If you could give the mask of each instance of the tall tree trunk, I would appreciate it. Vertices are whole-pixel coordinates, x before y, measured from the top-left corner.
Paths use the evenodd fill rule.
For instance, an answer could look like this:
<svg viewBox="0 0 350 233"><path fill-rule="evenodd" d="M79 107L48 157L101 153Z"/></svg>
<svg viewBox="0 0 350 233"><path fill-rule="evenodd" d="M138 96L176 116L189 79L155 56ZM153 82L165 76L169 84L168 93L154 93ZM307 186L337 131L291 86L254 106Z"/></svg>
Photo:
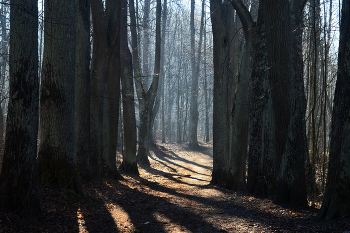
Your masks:
<svg viewBox="0 0 350 233"><path fill-rule="evenodd" d="M90 164L91 174L93 178L98 180L102 178L102 140L103 118L103 113L102 109L103 105L103 93L107 70L107 44L106 31L105 18L103 8L102 0L91 0L91 10L93 26L93 46L91 70L91 96L90 100L91 110L90 108L91 120L90 131L91 141Z"/></svg>
<svg viewBox="0 0 350 233"><path fill-rule="evenodd" d="M302 135L306 133L303 124L302 103L300 103L299 93L300 84L295 66L296 63L292 51L294 41L291 32L290 5L289 1L285 0L273 0L265 2L264 9L264 15L266 22L266 36L267 52L270 70L269 71L269 77L272 94L272 100L274 112L276 153L277 157L277 179L275 199L275 203L286 203L299 206L307 206L306 188L305 181L305 172L304 161L306 154L304 137Z"/></svg>
<svg viewBox="0 0 350 233"><path fill-rule="evenodd" d="M207 55L206 51L207 47L206 43L207 39L206 34L207 36L206 29L206 21L205 19L204 30L204 47L203 45L204 51L204 55L203 53L204 59L204 89L205 107L205 142L209 142L210 139L209 134L209 108L208 93L207 74L207 59L206 61Z"/></svg>
<svg viewBox="0 0 350 233"><path fill-rule="evenodd" d="M44 53L40 95L40 142L38 156L39 178L42 183L54 185L59 187L73 190L78 193L82 193L80 184L78 181L75 166L75 159L74 114L75 106L74 102L75 98L75 1L61 0L63 1L53 1L45 0L45 29L47 34L44 39Z"/></svg>
<svg viewBox="0 0 350 233"><path fill-rule="evenodd" d="M261 0L259 4L259 17L257 20L256 37L254 45L254 55L252 76L251 103L249 130L249 148L248 163L247 186L247 191L253 194L270 197L273 198L276 180L275 171L275 155L273 147L273 123L271 119L273 117L270 87L268 77L268 67L265 30L265 23L263 15L264 0Z"/></svg>
<svg viewBox="0 0 350 233"><path fill-rule="evenodd" d="M142 53L143 61L143 71L144 77L143 82L146 89L149 85L150 76L149 69L149 56L150 32L150 0L145 0L144 2L143 21L143 49Z"/></svg>
<svg viewBox="0 0 350 233"><path fill-rule="evenodd" d="M119 39L120 1L106 1L105 11L102 0L91 0L91 10L93 22L93 51L91 81L91 130L91 150L90 161L92 176L97 179L101 179L102 175L117 179L121 177L116 168L116 152L118 124L120 80Z"/></svg>
<svg viewBox="0 0 350 233"><path fill-rule="evenodd" d="M214 184L225 185L229 168L229 149L228 136L229 134L227 125L228 125L230 114L228 107L229 87L229 80L232 76L230 67L229 51L230 44L229 35L229 23L227 19L225 10L229 7L228 3L222 4L222 0L210 0L210 7L213 35L213 52L214 74L214 85L213 108L213 170L211 183Z"/></svg>
<svg viewBox="0 0 350 233"><path fill-rule="evenodd" d="M77 170L80 177L85 180L91 180L89 158L90 150L90 67L90 57L91 53L90 36L90 0L76 0L76 42L77 40L76 49L76 68L75 99L75 151Z"/></svg>
<svg viewBox="0 0 350 233"><path fill-rule="evenodd" d="M29 0L25 1L21 0L10 0L10 7L11 36L10 45L10 92L8 108L6 134L6 145L4 153L2 171L0 175L0 202L2 210L15 211L35 219L39 218L40 212L40 205L37 190L37 174L36 166L37 142L39 115L39 89L38 66L38 8L37 1Z"/></svg>
<svg viewBox="0 0 350 233"><path fill-rule="evenodd" d="M137 165L136 156L136 143L137 137L136 132L136 121L134 101L134 87L132 71L132 56L128 46L127 35L127 0L122 0L122 8L121 31L120 30L121 38L121 60L122 74L121 78L122 88L123 112L124 132L124 140L123 161L120 168L125 171L129 173L135 174L139 174Z"/></svg>
<svg viewBox="0 0 350 233"><path fill-rule="evenodd" d="M191 4L190 27L190 31L191 53L191 58L192 74L191 93L190 116L190 139L189 144L190 148L195 149L198 147L197 131L198 125L198 120L199 116L198 109L198 74L196 68L197 68L196 61L195 37L194 19L195 1L196 0L191 0Z"/></svg>
<svg viewBox="0 0 350 233"><path fill-rule="evenodd" d="M350 55L350 0L342 0L342 11L340 27L340 35L338 61L338 75L334 99L334 105L333 110L331 136L329 162L329 166L326 189L322 206L319 217L323 219L330 219L341 218L350 215L350 201L348 197L350 196L350 176L349 135L349 118L348 118L350 106Z"/></svg>
<svg viewBox="0 0 350 233"><path fill-rule="evenodd" d="M139 136L138 161L147 165L149 165L148 155L149 151L149 137L150 125L151 117L158 86L159 81L160 65L160 56L161 34L161 1L157 0L156 19L156 34L155 57L155 63L153 77L151 85L149 89L145 91L141 78L139 55L137 43L136 20L134 2L133 0L130 0L129 6L130 8L130 14L132 42L133 67L136 78L135 84L139 102L140 119Z"/></svg>
<svg viewBox="0 0 350 233"><path fill-rule="evenodd" d="M121 176L117 170L116 163L117 133L118 135L118 120L120 96L120 23L121 1L106 0L106 15L107 35L106 35L108 43L107 64L107 68L105 88L104 104L107 111L103 115L103 150L102 148L103 156L103 166L105 170L105 173L108 177L120 180Z"/></svg>
<svg viewBox="0 0 350 233"><path fill-rule="evenodd" d="M164 47L165 45L166 32L167 12L167 0L164 0L163 5L162 12L162 16L161 23L162 21L161 32L161 40L160 71L160 79L158 85L158 89L156 98L152 112L150 126L150 145L154 146L155 144L155 136L153 133L154 123L155 119L160 107L160 106L162 102L162 143L165 143L164 117L164 96L165 74L165 61L164 63L165 51Z"/></svg>
<svg viewBox="0 0 350 233"><path fill-rule="evenodd" d="M233 189L243 190L245 186L246 157L248 145L249 108L250 79L251 77L251 52L254 44L255 32L255 28L254 23L249 11L240 0L232 0L231 2L242 22L245 38L244 51L238 78L233 109L233 126L231 150L231 155L229 175L226 186Z"/></svg>

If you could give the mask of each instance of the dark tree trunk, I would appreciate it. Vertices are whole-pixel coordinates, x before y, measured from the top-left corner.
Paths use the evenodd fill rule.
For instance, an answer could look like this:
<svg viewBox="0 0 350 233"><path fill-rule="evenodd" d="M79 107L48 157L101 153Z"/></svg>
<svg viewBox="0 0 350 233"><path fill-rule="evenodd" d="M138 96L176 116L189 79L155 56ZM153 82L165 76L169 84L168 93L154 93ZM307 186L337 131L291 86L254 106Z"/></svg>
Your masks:
<svg viewBox="0 0 350 233"><path fill-rule="evenodd" d="M135 114L134 97L134 93L132 69L132 56L130 51L128 47L127 34L127 0L123 0L122 3L121 33L121 58L122 74L121 78L122 88L123 112L124 132L124 140L123 161L120 168L121 169L129 173L135 174L139 174L137 165L136 156L136 142L137 138L136 131L136 121Z"/></svg>
<svg viewBox="0 0 350 233"><path fill-rule="evenodd" d="M76 69L75 100L75 149L76 163L78 174L83 180L91 180L89 157L90 153L90 67L90 57L91 53L90 36L90 0L76 0Z"/></svg>
<svg viewBox="0 0 350 233"><path fill-rule="evenodd" d="M335 91L331 133L329 169L325 194L319 217L326 220L349 216L350 212L350 161L349 150L350 124L348 114L349 116L350 102L350 55L350 0L343 0L342 5L342 13L340 27L340 35L338 61L338 76Z"/></svg>
<svg viewBox="0 0 350 233"><path fill-rule="evenodd" d="M157 0L156 19L156 32L155 55L155 61L153 77L151 85L149 89L145 91L141 78L139 56L137 39L135 10L134 5L134 1L130 0L129 6L130 12L132 43L133 67L136 78L135 84L139 101L140 120L139 135L138 162L149 165L148 155L149 149L150 124L152 112L157 92L159 80L160 66L161 28L161 1Z"/></svg>
<svg viewBox="0 0 350 233"><path fill-rule="evenodd" d="M229 7L228 3L222 4L222 0L210 0L210 6L213 36L213 48L214 78L213 114L213 170L211 183L214 184L225 185L228 173L229 165L229 147L228 138L229 132L228 127L230 112L228 108L229 87L228 83L232 75L229 62L230 60L228 55L230 50L229 29L228 25L230 25L227 19L225 10Z"/></svg>
<svg viewBox="0 0 350 233"><path fill-rule="evenodd" d="M163 5L162 12L162 16L161 37L161 45L160 66L160 79L158 85L158 89L156 98L152 112L151 116L150 127L149 143L151 146L155 146L155 136L153 132L155 120L161 104L159 103L162 103L162 126L165 126L164 125L164 91L165 71L164 60L165 48L164 50L165 44L166 33L167 11L167 0L164 0ZM165 137L164 128L162 127L162 142L165 143Z"/></svg>
<svg viewBox="0 0 350 233"><path fill-rule="evenodd" d="M103 92L107 69L107 47L106 28L102 2L101 0L91 0L91 10L93 26L93 46L91 70L91 98L90 107L91 105L90 113L91 117L90 134L91 145L90 158L90 167L92 179L100 180L102 177L102 140L103 118L103 113L102 109L103 105Z"/></svg>
<svg viewBox="0 0 350 233"><path fill-rule="evenodd" d="M120 179L121 176L117 170L116 163L116 151L117 145L118 123L119 107L120 97L120 26L121 1L106 0L106 16L107 33L106 35L108 43L107 64L107 68L105 88L105 93L104 103L106 111L103 114L103 150L102 148L103 156L103 164L105 171L104 173L109 177L115 179Z"/></svg>
<svg viewBox="0 0 350 233"><path fill-rule="evenodd" d="M78 181L75 165L75 158L74 154L75 148L74 125L75 95L75 1L61 0L63 1L53 1L45 0L45 29L47 34L44 39L44 53L40 95L40 142L38 156L39 178L42 183L58 186L59 187L73 190L78 193L81 193L81 187ZM67 17L60 17L63 15Z"/></svg>
<svg viewBox="0 0 350 233"><path fill-rule="evenodd" d="M192 77L191 89L191 93L190 116L190 139L189 144L190 148L194 149L198 148L197 130L198 126L198 120L199 116L198 109L198 75L196 62L195 35L194 20L195 0L191 0L191 6L190 25L190 29L191 55Z"/></svg>
<svg viewBox="0 0 350 233"><path fill-rule="evenodd" d="M40 205L37 190L37 174L36 166L37 142L39 115L39 89L38 66L38 8L37 1L27 0L28 1L16 0L10 0L11 11L10 15L11 29L10 52L10 92L7 117L6 138L2 172L0 176L0 204L2 209L8 211L15 211L35 219L39 218L40 212Z"/></svg>
<svg viewBox="0 0 350 233"><path fill-rule="evenodd" d="M119 35L120 5L120 1L106 1L105 11L102 0L91 0L91 9L93 25L93 49L91 79L91 126L90 130L91 138L91 145L90 164L92 176L98 180L105 176L117 179L122 178L116 168L116 152L118 125L120 86Z"/></svg>
<svg viewBox="0 0 350 233"><path fill-rule="evenodd" d="M231 2L236 11L236 12L239 17L243 27L245 40L243 55L241 63L241 67L239 71L236 91L235 93L234 104L232 113L233 121L231 152L229 175L227 182L227 187L238 190L242 190L245 188L246 158L248 146L249 106L249 102L251 71L251 53L253 48L255 37L255 26L251 15L247 8L246 8L241 0L232 0Z"/></svg>
<svg viewBox="0 0 350 233"><path fill-rule="evenodd" d="M263 112L265 108L266 100L265 92L263 84L264 80L268 78L265 71L267 67L266 43L265 38L264 21L260 13L262 13L264 0L261 0L259 6L259 17L257 22L255 43L254 44L253 67L251 79L252 86L251 91L251 103L249 129L249 148L248 161L247 184L246 188L249 193L256 194L260 177L259 171L261 158L263 157L262 149L263 135L262 136L263 128Z"/></svg>
<svg viewBox="0 0 350 233"><path fill-rule="evenodd" d="M299 92L300 84L297 78L297 71L294 66L293 43L291 30L290 7L290 3L286 0L276 0L272 1L266 1L264 7L264 15L266 24L266 36L267 52L269 64L269 77L271 88L274 113L275 142L277 159L277 179L275 199L275 203L285 203L300 206L307 206L304 159L306 154L303 134L305 134L305 128L303 127L302 110L302 105L298 96Z"/></svg>
<svg viewBox="0 0 350 233"><path fill-rule="evenodd" d="M149 86L150 75L149 68L149 57L150 33L150 0L146 0L144 1L143 30L143 49L142 53L143 61L143 71L144 79L143 81L146 88Z"/></svg>

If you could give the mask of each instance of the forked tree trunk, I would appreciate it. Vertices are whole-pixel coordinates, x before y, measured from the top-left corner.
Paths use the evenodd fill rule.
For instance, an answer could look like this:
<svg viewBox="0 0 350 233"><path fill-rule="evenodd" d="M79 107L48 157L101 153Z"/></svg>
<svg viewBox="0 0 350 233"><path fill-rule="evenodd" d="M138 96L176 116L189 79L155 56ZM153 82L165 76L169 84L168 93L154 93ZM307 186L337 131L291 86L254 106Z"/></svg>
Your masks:
<svg viewBox="0 0 350 233"><path fill-rule="evenodd" d="M141 79L139 56L137 39L135 10L134 5L134 1L130 0L129 4L131 25L130 27L132 38L132 45L133 65L134 73L136 77L135 85L139 101L140 120L139 135L138 162L149 165L148 155L149 149L150 124L153 107L157 92L159 80L160 66L160 62L161 28L161 1L157 0L156 19L156 33L155 56L155 62L153 78L150 88L146 92Z"/></svg>

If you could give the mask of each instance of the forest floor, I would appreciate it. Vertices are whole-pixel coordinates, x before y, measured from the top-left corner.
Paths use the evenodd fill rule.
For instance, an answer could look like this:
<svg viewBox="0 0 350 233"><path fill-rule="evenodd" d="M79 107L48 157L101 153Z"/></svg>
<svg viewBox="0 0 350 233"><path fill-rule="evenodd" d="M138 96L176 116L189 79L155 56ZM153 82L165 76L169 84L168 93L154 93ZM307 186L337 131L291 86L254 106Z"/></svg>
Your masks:
<svg viewBox="0 0 350 233"><path fill-rule="evenodd" d="M0 233L7 232L77 232L81 233L92 232L193 232L304 232L350 232L350 218L331 221L321 221L316 218L317 209L293 209L273 204L270 200L253 197L246 194L220 188L209 184L211 178L212 160L212 145L203 143L198 151L192 151L184 144L164 144L158 143L157 147L152 149L149 158L152 166L139 168L140 176L132 176L122 173L124 180L106 180L100 183L89 183L83 184L83 188L90 198L83 198L73 193L45 187L40 187L39 192L43 216L41 220L34 222L14 214L0 212ZM118 161L122 156L118 154Z"/></svg>

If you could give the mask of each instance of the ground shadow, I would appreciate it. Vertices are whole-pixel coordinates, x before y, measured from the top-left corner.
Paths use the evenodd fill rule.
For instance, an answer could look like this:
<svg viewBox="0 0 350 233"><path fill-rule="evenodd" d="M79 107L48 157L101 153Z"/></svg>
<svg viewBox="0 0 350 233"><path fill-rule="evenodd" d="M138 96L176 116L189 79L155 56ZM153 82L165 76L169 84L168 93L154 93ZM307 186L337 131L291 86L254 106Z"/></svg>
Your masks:
<svg viewBox="0 0 350 233"><path fill-rule="evenodd" d="M116 184L112 182L105 189L109 189L107 193L109 201L123 208L124 211L127 212L136 230L140 232L167 232L165 229L166 225L181 225L184 231L186 229L192 232L226 232L217 228L211 224L205 221L199 216L177 205L170 202L164 198L145 193L137 189L133 189L125 185L121 184ZM156 215L162 216L167 220L156 219ZM119 190L124 190L119 194L115 194L121 191Z"/></svg>

